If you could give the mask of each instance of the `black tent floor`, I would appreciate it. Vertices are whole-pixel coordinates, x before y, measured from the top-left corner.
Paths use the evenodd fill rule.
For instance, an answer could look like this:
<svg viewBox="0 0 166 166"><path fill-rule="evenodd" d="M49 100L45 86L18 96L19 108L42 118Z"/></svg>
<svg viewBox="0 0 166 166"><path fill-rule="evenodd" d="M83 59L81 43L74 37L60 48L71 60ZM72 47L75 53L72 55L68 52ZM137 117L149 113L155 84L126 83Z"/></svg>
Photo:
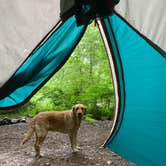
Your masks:
<svg viewBox="0 0 166 166"><path fill-rule="evenodd" d="M52 132L49 133L42 147L41 152L43 157L37 160L34 158L33 139L24 145L20 145L20 143L26 130L28 126L28 123L18 123L14 124L6 125L0 125L0 166L94 166L110 166L108 165L115 166L134 166L134 164L128 162L109 150L101 150L100 147L109 134L112 123L111 121L99 121L91 123L83 121L80 128L78 136L78 144L82 149L77 153L71 153L71 151L68 136L64 134ZM27 119L29 123L30 119Z"/></svg>

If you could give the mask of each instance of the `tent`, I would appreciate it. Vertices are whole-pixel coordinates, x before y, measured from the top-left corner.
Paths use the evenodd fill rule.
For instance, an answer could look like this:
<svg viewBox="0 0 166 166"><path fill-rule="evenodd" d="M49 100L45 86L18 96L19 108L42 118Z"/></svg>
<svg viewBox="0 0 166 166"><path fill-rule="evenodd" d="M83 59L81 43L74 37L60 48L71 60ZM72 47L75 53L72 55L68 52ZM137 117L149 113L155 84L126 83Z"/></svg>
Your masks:
<svg viewBox="0 0 166 166"><path fill-rule="evenodd" d="M114 82L115 94L115 115L113 127L108 138L103 146L117 153L126 159L135 163L140 166L164 166L166 162L165 156L166 152L166 79L165 75L166 71L166 12L165 8L166 4L166 0L153 0L149 1L139 0L105 0L101 1L83 0L72 0L68 1L64 0L16 0L8 1L2 0L0 3L0 19L1 23L0 32L0 109L11 109L24 103L30 99L53 75L65 63L83 35L89 22L95 19L103 38L108 55Z"/></svg>

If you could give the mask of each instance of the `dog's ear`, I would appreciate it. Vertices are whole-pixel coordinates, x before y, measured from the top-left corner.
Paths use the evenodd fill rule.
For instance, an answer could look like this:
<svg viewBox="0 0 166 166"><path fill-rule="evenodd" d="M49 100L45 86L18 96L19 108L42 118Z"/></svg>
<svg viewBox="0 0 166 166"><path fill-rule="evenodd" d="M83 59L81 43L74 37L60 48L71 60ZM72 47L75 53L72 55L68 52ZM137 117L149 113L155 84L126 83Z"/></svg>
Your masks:
<svg viewBox="0 0 166 166"><path fill-rule="evenodd" d="M72 111L75 112L76 108L75 104L72 108Z"/></svg>

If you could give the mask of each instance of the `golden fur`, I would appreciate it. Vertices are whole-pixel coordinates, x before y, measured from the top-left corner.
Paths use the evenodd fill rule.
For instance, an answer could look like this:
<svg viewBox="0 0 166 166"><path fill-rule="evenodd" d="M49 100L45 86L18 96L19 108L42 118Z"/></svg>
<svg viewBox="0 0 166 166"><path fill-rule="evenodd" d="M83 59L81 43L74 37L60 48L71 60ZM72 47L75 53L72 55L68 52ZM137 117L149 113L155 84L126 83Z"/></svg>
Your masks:
<svg viewBox="0 0 166 166"><path fill-rule="evenodd" d="M32 136L35 133L36 138L34 146L36 153L36 157L40 157L40 148L49 130L50 131L56 131L68 134L70 139L72 151L75 152L78 150L77 145L76 136L77 138L77 132L80 126L81 120L86 111L86 107L82 104L78 104L74 106L72 110L64 111L41 112L40 113L33 117L32 121L31 121L27 132L25 135L24 139L22 140L22 144L26 143Z"/></svg>

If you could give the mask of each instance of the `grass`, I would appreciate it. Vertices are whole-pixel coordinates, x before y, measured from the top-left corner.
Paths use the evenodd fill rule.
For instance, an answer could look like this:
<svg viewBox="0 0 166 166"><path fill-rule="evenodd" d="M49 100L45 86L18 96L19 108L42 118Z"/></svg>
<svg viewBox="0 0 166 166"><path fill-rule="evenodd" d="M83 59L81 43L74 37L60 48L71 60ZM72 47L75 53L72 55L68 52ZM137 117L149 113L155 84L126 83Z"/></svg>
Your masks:
<svg viewBox="0 0 166 166"><path fill-rule="evenodd" d="M22 110L16 110L1 112L0 115L0 119L7 118L15 118L28 117L32 117L38 112L34 111L26 110L20 109ZM88 122L96 122L96 121L93 117L92 119L92 115L90 114L88 114L86 115L84 120Z"/></svg>
<svg viewBox="0 0 166 166"><path fill-rule="evenodd" d="M27 112L12 110L14 111L10 111L2 112L0 113L0 117L1 119L6 118L16 118L27 117L31 117L34 115L31 113L27 113Z"/></svg>
<svg viewBox="0 0 166 166"><path fill-rule="evenodd" d="M93 119L91 114L87 114L85 117L85 121L90 122L96 122L96 120L94 118Z"/></svg>

